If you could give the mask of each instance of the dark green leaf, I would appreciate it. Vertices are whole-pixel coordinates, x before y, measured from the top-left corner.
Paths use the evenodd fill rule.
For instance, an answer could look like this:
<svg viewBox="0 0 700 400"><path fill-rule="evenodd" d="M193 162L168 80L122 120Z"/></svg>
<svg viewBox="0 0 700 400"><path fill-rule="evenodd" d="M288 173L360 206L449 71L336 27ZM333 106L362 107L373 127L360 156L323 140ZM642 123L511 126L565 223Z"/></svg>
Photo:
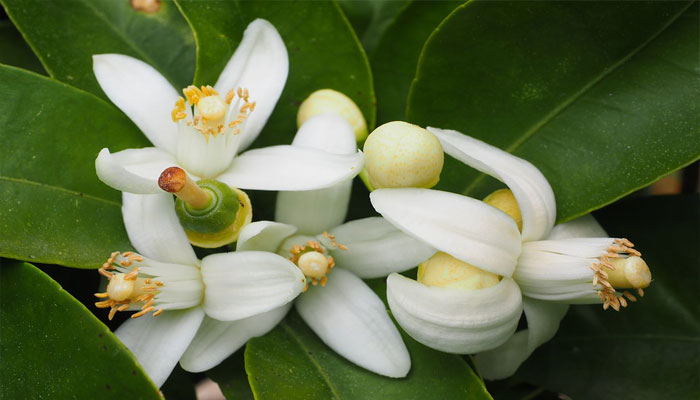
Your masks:
<svg viewBox="0 0 700 400"><path fill-rule="evenodd" d="M422 53L416 78L411 88L407 114L409 120L418 124L455 129L486 141L531 161L544 173L554 188L560 221L567 220L609 203L698 158L700 151L700 97L698 25L698 7L689 2L499 2L471 1L454 12L429 39ZM449 158L439 188L480 197L494 188L466 166Z"/></svg>
<svg viewBox="0 0 700 400"><path fill-rule="evenodd" d="M206 372L208 377L215 381L227 399L236 400L253 400L254 396L249 385L244 363L244 347L235 353L220 364L214 368Z"/></svg>
<svg viewBox="0 0 700 400"><path fill-rule="evenodd" d="M12 20L22 33L52 77L100 96L104 96L94 77L92 69L92 55L107 53L124 54L141 59L156 68L178 89L191 83L193 74L195 53L194 40L188 26L172 2L162 1L158 12L150 14L134 10L129 1L97 0L0 0Z"/></svg>
<svg viewBox="0 0 700 400"><path fill-rule="evenodd" d="M418 59L424 44L432 32L445 17L463 2L459 1L413 1L393 20L380 40L374 52L370 53L371 65L375 80L375 88L377 99L377 111L378 123L382 123L404 119L409 88L415 75Z"/></svg>
<svg viewBox="0 0 700 400"><path fill-rule="evenodd" d="M633 241L651 268L654 280L643 298L619 312L603 311L600 306L574 306L563 321L558 334L551 342L536 351L517 373L518 377L566 394L576 399L622 398L641 400L650 399L697 399L699 385L698 364L700 353L700 254L700 196L647 197L621 202L601 210L596 216L612 237L628 237Z"/></svg>
<svg viewBox="0 0 700 400"><path fill-rule="evenodd" d="M407 5L411 3L411 0L339 0L338 2L368 54L373 53L380 39L394 19Z"/></svg>
<svg viewBox="0 0 700 400"><path fill-rule="evenodd" d="M290 143L296 132L296 116L300 103L313 92L319 89L330 88L343 92L355 101L362 111L371 130L375 120L374 96L371 73L366 57L349 24L337 4L330 2L264 2L256 1L224 2L207 2L178 0L177 3L195 33L198 48L195 84L211 84L216 81L221 71L235 50L247 25L256 18L266 19L276 27L284 41L289 55L289 75L283 92L271 117L252 147L258 147ZM251 193L256 218L273 218L274 193Z"/></svg>
<svg viewBox="0 0 700 400"><path fill-rule="evenodd" d="M0 388L3 399L65 399L69 398L132 399L160 399L158 391L141 369L136 360L117 338L82 305L50 278L31 264L4 260L0 269L0 319L2 323L2 334L0 338Z"/></svg>
<svg viewBox="0 0 700 400"><path fill-rule="evenodd" d="M30 48L9 20L4 20L0 22L0 63L14 66L30 70L41 74L45 74L43 67Z"/></svg>
<svg viewBox="0 0 700 400"><path fill-rule="evenodd" d="M167 400L196 400L196 394L194 386L189 373L182 369L178 363L173 370L166 381L161 388L161 391Z"/></svg>
<svg viewBox="0 0 700 400"><path fill-rule="evenodd" d="M349 362L324 345L320 340L305 324L296 312L292 312L278 327L265 336L250 340L245 351L246 369L256 399L370 399L490 399L482 381L460 356L437 352L417 343L404 334L403 338L411 355L412 368L407 378L399 379L386 378L363 369Z"/></svg>
<svg viewBox="0 0 700 400"><path fill-rule="evenodd" d="M98 180L94 168L94 161L100 148L107 147L114 151L147 145L147 141L137 128L117 109L90 94L32 73L0 65L0 110L0 172L0 226L4 233L0 238L0 255L24 260L86 268L99 266L112 251L130 248L123 226L120 209L120 194Z"/></svg>

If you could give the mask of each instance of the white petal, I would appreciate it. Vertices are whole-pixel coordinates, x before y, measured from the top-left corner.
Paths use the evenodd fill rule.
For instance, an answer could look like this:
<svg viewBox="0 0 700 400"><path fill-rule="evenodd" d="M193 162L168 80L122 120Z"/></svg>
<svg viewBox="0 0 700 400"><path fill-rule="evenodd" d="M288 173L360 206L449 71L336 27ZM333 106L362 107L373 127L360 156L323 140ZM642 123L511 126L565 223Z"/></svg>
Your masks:
<svg viewBox="0 0 700 400"><path fill-rule="evenodd" d="M344 155L333 154L318 150L287 145L281 145L247 151L234 159L230 168L216 179L233 186L244 189L263 190L308 190L324 188L353 178L362 170L364 158L361 152Z"/></svg>
<svg viewBox="0 0 700 400"><path fill-rule="evenodd" d="M324 189L304 191L283 191L278 193L275 214L275 220L298 227L300 233L311 234L316 234L326 231L342 223L345 219L347 213L352 187L352 180L348 180Z"/></svg>
<svg viewBox="0 0 700 400"><path fill-rule="evenodd" d="M404 233L383 218L379 217L371 217L349 222L331 230L330 233L334 235L337 242L347 246L347 250L329 248L338 266L351 271L361 278L365 279L382 277L394 272L400 272L414 267L434 255L438 251L424 242Z"/></svg>
<svg viewBox="0 0 700 400"><path fill-rule="evenodd" d="M190 265L196 265L198 260L175 213L173 196L165 193L152 195L139 195L124 192L122 198L122 212L127 232L131 243L141 255L163 262Z"/></svg>
<svg viewBox="0 0 700 400"><path fill-rule="evenodd" d="M546 240L552 240L574 238L597 237L607 237L608 235L602 227L591 214L588 214L568 222L556 225L552 230Z"/></svg>
<svg viewBox="0 0 700 400"><path fill-rule="evenodd" d="M518 332L501 346L495 349L478 354L474 360L485 379L504 379L514 374L518 368L530 355L538 347L552 338L558 329L560 320L564 317L568 309L568 305L536 300L524 297L523 302L525 314L527 319L528 329Z"/></svg>
<svg viewBox="0 0 700 400"><path fill-rule="evenodd" d="M393 315L408 334L418 341L432 348L446 352L462 354L467 353L474 353L494 348L505 342L515 331L522 309L521 293L516 283L511 278L503 278L499 284L488 288L474 290L434 287L428 287L416 281L397 274L391 274L387 280L387 297Z"/></svg>
<svg viewBox="0 0 700 400"><path fill-rule="evenodd" d="M178 122L177 137L177 162L189 173L195 175L203 179L210 179L214 178L226 170L230 165L236 154L240 140L238 135L235 134L232 129L227 129L223 132L216 135L204 135L193 127L188 125L186 121L182 120Z"/></svg>
<svg viewBox="0 0 700 400"><path fill-rule="evenodd" d="M205 317L191 344L180 360L182 368L191 372L203 372L216 366L244 345L251 338L264 335L276 326L284 317L291 307L292 302L283 306L261 314L235 321L219 321L211 318Z"/></svg>
<svg viewBox="0 0 700 400"><path fill-rule="evenodd" d="M99 179L108 185L120 191L143 194L150 194L163 193L158 184L158 176L167 168L178 164L169 153L153 147L138 149L129 149L111 154L107 148L101 150L95 162L96 173Z"/></svg>
<svg viewBox="0 0 700 400"><path fill-rule="evenodd" d="M394 378L405 377L410 368L410 357L398 331L389 317L383 303L371 289L360 279L349 272L339 269L333 271L328 277L328 281L326 287L312 287L297 300L296 305L297 310L313 331L332 349L350 361L373 372Z"/></svg>
<svg viewBox="0 0 700 400"><path fill-rule="evenodd" d="M551 187L542 173L533 165L525 160L512 155L500 149L456 131L429 127L427 129L438 137L446 153L482 172L490 175L506 183L513 193L518 203L523 219L523 241L539 240L546 237L552 228L556 219L556 207L554 195Z"/></svg>
<svg viewBox="0 0 700 400"><path fill-rule="evenodd" d="M264 126L273 110L283 90L288 74L289 64L287 51L284 43L274 26L264 19L256 19L247 26L241 42L224 69L215 85L215 89L223 94L231 89L244 88L248 89L250 93L250 101L257 103L254 112L248 117L241 141L240 149L245 149L258 135Z"/></svg>
<svg viewBox="0 0 700 400"><path fill-rule="evenodd" d="M348 122L340 116L335 114L320 114L310 118L300 127L293 140L292 145L300 147L304 147L313 148L336 154L354 154L357 148L355 136L352 128Z"/></svg>
<svg viewBox="0 0 700 400"><path fill-rule="evenodd" d="M237 242L236 250L240 251L255 250L276 253L278 249L284 240L294 234L297 230L295 226L269 221L259 221L247 225L242 229Z"/></svg>
<svg viewBox="0 0 700 400"><path fill-rule="evenodd" d="M146 315L139 318L129 320L123 323L114 333L134 355L156 386L160 387L166 380L195 335L205 314L200 307L185 310L166 311L157 317Z"/></svg>
<svg viewBox="0 0 700 400"><path fill-rule="evenodd" d="M167 80L157 71L149 65L137 59L119 54L93 55L93 70L98 82L108 98L132 120L155 146L174 155L176 142L176 124L172 121L171 112L179 95Z"/></svg>
<svg viewBox="0 0 700 400"><path fill-rule="evenodd" d="M403 231L420 239L437 249L484 270L507 277L512 275L521 246L520 234L514 220L497 209L477 200L452 193L426 189L403 188L401 189L380 189L374 191L369 195L374 208L390 222Z"/></svg>
<svg viewBox="0 0 700 400"><path fill-rule="evenodd" d="M243 252L221 253L207 256L202 260L201 267L202 278L206 288L203 306L205 311L210 317L224 321L230 321L245 318L280 307L294 299L304 288L306 279L299 269L287 259L275 254L257 251L241 251Z"/></svg>

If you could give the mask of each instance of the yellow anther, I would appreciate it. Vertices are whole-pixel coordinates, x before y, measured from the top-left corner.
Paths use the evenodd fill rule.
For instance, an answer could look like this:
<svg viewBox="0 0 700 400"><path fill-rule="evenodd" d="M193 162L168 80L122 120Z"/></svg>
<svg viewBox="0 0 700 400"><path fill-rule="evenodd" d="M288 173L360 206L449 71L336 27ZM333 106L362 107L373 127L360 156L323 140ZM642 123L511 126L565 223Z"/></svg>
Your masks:
<svg viewBox="0 0 700 400"><path fill-rule="evenodd" d="M311 94L300 106L297 116L297 126L299 127L310 118L313 116L326 113L334 113L345 119L351 126L355 134L356 141L360 142L366 138L368 133L366 122L362 113L357 105L348 97L342 93L331 89L322 89Z"/></svg>
<svg viewBox="0 0 700 400"><path fill-rule="evenodd" d="M178 97L174 108L172 111L171 116L173 121L176 122L181 119L187 118L186 117L186 107L184 98L180 97Z"/></svg>
<svg viewBox="0 0 700 400"><path fill-rule="evenodd" d="M195 86L191 85L186 88L183 89L183 93L187 99L188 103L192 105L197 105L200 99L205 96L201 90Z"/></svg>
<svg viewBox="0 0 700 400"><path fill-rule="evenodd" d="M457 259L444 252L438 252L429 259L420 265L418 271L417 281L429 286L434 286L447 288L476 289L487 288L495 285L499 283L500 279L498 275L482 270L474 266Z"/></svg>
<svg viewBox="0 0 700 400"><path fill-rule="evenodd" d="M522 216L517 202L511 190L507 189L500 189L487 196L483 201L488 204L506 213L516 222L518 228L522 233Z"/></svg>

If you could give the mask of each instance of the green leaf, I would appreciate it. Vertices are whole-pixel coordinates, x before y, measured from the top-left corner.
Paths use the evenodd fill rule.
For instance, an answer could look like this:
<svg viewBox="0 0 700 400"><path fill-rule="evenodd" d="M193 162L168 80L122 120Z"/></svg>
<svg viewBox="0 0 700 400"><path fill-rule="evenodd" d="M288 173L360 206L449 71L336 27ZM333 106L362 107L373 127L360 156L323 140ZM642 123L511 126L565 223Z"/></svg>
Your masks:
<svg viewBox="0 0 700 400"><path fill-rule="evenodd" d="M31 264L3 260L0 270L0 317L2 323L2 334L0 338L0 384L3 398L13 399L26 398L47 398L159 399L158 390L141 369L136 360L111 332L81 304L49 277Z"/></svg>
<svg viewBox="0 0 700 400"><path fill-rule="evenodd" d="M697 159L700 153L700 95L697 3L682 2L498 2L472 1L458 9L434 32L423 50L408 102L407 118L414 123L458 130L507 150L534 163L547 177L556 195L559 221L564 221L605 205ZM480 197L495 187L469 168L448 158L439 188Z"/></svg>
<svg viewBox="0 0 700 400"><path fill-rule="evenodd" d="M370 53L371 68L375 78L375 88L377 99L377 114L379 123L383 123L398 120L404 120L406 104L410 86L415 74L420 54L424 44L432 32L445 17L463 2L459 1L439 1L435 2L413 1L398 15L393 20L379 41L374 52Z"/></svg>
<svg viewBox="0 0 700 400"><path fill-rule="evenodd" d="M245 348L239 350L220 364L212 369L206 372L207 376L218 384L220 389L227 399L238 400L253 400L254 396L249 385L244 363L244 352Z"/></svg>
<svg viewBox="0 0 700 400"><path fill-rule="evenodd" d="M411 3L411 0L338 0L338 2L364 47L365 51L369 54L373 53L380 39L394 19L405 7Z"/></svg>
<svg viewBox="0 0 700 400"><path fill-rule="evenodd" d="M490 399L482 381L460 356L437 352L421 345L404 334L403 338L411 355L412 368L407 378L399 379L386 378L368 371L349 362L324 345L294 311L276 328L265 336L249 341L245 354L246 372L256 399L365 399L369 398L396 399Z"/></svg>
<svg viewBox="0 0 700 400"><path fill-rule="evenodd" d="M158 12L150 14L134 10L129 1L97 0L0 0L11 19L25 37L51 76L61 81L106 98L93 75L92 66L92 55L107 53L125 54L145 61L161 72L176 88L184 87L192 81L195 53L194 40L188 26L172 2L162 1Z"/></svg>
<svg viewBox="0 0 700 400"><path fill-rule="evenodd" d="M8 20L0 21L0 63L14 66L30 70L42 74L46 74L41 64L15 27Z"/></svg>
<svg viewBox="0 0 700 400"><path fill-rule="evenodd" d="M259 147L290 143L296 132L296 115L300 104L314 91L325 88L331 88L344 93L355 101L363 113L371 131L375 120L374 96L371 73L366 57L349 24L338 5L333 2L259 2L255 1L207 2L178 0L177 4L194 31L197 43L197 68L195 74L195 84L211 84L216 81L220 73L240 42L243 32L249 23L256 18L266 19L276 27L284 41L289 55L289 75L283 92L271 117L252 147ZM251 199L254 205L256 218L274 218L274 193L251 193Z"/></svg>
<svg viewBox="0 0 700 400"><path fill-rule="evenodd" d="M0 108L3 112L0 116L0 226L4 234L0 236L0 255L12 258L84 268L97 268L112 251L131 248L124 229L120 209L120 194L98 180L94 168L94 161L101 147L109 147L112 151L145 146L148 142L136 127L116 108L90 94L41 76L11 67L0 66Z"/></svg>
<svg viewBox="0 0 700 400"><path fill-rule="evenodd" d="M552 341L536 351L517 373L518 377L563 393L577 399L622 398L643 400L648 399L696 399L700 383L697 367L700 356L700 256L700 198L697 194L690 196L668 196L631 199L600 210L596 216L612 237L628 237L633 241L652 270L653 280L644 297L618 313L602 310L600 306L573 306L564 320L558 333Z"/></svg>
<svg viewBox="0 0 700 400"><path fill-rule="evenodd" d="M161 391L167 400L197 400L195 389L190 377L190 374L181 368L179 364L177 364L161 388Z"/></svg>

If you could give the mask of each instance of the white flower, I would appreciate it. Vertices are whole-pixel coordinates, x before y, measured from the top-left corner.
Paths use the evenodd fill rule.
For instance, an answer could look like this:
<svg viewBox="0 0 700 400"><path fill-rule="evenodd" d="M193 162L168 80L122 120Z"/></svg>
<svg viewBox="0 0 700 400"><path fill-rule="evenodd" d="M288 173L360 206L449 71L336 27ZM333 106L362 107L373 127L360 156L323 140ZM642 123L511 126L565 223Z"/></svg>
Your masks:
<svg viewBox="0 0 700 400"><path fill-rule="evenodd" d="M373 278L410 268L433 253L434 249L399 231L383 219L378 217L357 220L338 226L344 220L348 206L351 180L325 189L311 191L279 193L276 214L278 220L286 223L262 221L250 224L242 231L237 244L238 251L253 250L275 252L293 260L306 275L310 284L294 303L298 312L316 334L334 351L356 364L376 373L391 377L404 377L410 369L410 358L399 333L389 317L382 301L360 278ZM273 328L287 313L290 306L286 305L264 315L232 323L221 322L205 318L205 326L215 326L215 333L197 333L192 345L180 362L183 368L192 371L203 371L225 359L250 338L264 333ZM300 129L292 145L301 147L308 146L345 154L354 152L356 147L354 135L350 125L337 115L324 114L311 117Z"/></svg>
<svg viewBox="0 0 700 400"><path fill-rule="evenodd" d="M447 154L506 183L513 192L517 205L502 208L522 215L522 234L514 219L504 212L481 201L457 194L427 189L381 189L371 193L371 201L377 211L400 229L486 274L495 274L501 277L499 282L489 287L474 289L428 286L397 274L388 276L388 299L393 314L404 329L417 340L433 348L452 353L475 353L502 347L477 360L484 377L499 378L512 374L534 349L554 335L569 303L601 302L616 309L627 304L627 300L614 287L646 288L651 278L637 251L626 240L610 238L592 221L565 224L551 234L556 215L554 196L551 187L538 169L528 162L487 144L454 131L428 128L440 141ZM513 336L523 308L528 320L528 329ZM614 276L628 270L638 280L634 282ZM573 239L564 237L587 235L591 233L602 238Z"/></svg>
<svg viewBox="0 0 700 400"><path fill-rule="evenodd" d="M143 132L156 147L129 149L112 154L104 148L97 157L96 166L98 177L107 184L121 191L142 194L162 193L157 183L158 175L169 166L180 166L196 180L214 178L235 188L267 190L306 190L326 187L354 176L362 169L363 158L360 152L350 154L336 155L317 150L282 145L253 150L237 156L238 152L250 145L262 129L280 97L288 74L288 57L284 43L275 28L265 20L257 19L248 26L240 44L224 69L215 85L198 88L191 86L183 90L187 99L187 104L161 74L144 62L124 55L106 54L93 56L95 76L104 92Z"/></svg>
<svg viewBox="0 0 700 400"><path fill-rule="evenodd" d="M255 318L259 315L287 304L304 289L305 277L292 262L275 254L256 251L240 251L210 255L199 261L195 255L173 210L173 199L169 194L142 195L123 193L123 212L126 229L132 244L138 253L114 253L99 271L110 279L106 292L95 295L102 299L96 306L111 309L110 318L118 311L139 310L114 333L132 352L157 386L162 385L198 331L205 333L209 332L206 325L199 329L205 316L228 321Z"/></svg>

